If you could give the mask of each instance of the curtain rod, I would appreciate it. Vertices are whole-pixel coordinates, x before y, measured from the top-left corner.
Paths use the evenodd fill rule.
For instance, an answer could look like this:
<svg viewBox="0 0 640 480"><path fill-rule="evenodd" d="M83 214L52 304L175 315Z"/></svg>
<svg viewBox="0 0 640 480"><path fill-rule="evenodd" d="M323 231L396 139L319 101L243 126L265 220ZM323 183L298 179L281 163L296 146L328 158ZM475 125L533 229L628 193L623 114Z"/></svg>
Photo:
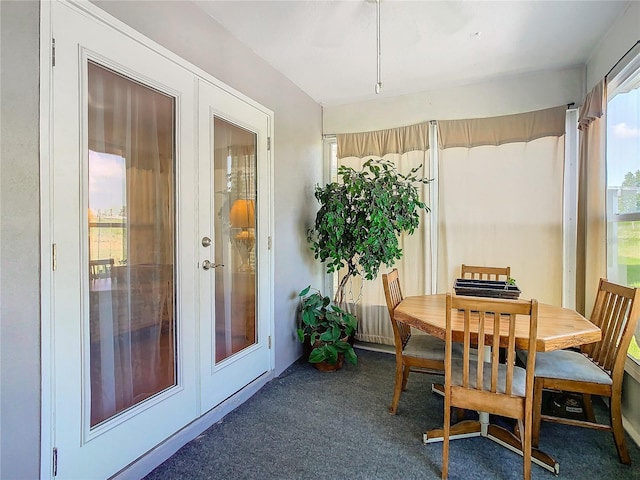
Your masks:
<svg viewBox="0 0 640 480"><path fill-rule="evenodd" d="M640 45L640 40L638 40L628 50L611 68L607 73L605 76L606 79L622 61L639 43Z"/></svg>
<svg viewBox="0 0 640 480"><path fill-rule="evenodd" d="M328 139L334 139L338 136L335 134L322 134L322 138L323 140ZM575 106L575 102L571 102L566 104L566 108L569 109L576 108ZM437 125L437 120L429 120L423 123L427 123L430 125Z"/></svg>
<svg viewBox="0 0 640 480"><path fill-rule="evenodd" d="M323 140L328 139L334 139L338 136L335 134L322 134L322 138ZM571 102L566 104L566 108L569 109L575 108L575 102ZM437 125L438 121L436 120L429 120L423 123L427 123L430 125Z"/></svg>

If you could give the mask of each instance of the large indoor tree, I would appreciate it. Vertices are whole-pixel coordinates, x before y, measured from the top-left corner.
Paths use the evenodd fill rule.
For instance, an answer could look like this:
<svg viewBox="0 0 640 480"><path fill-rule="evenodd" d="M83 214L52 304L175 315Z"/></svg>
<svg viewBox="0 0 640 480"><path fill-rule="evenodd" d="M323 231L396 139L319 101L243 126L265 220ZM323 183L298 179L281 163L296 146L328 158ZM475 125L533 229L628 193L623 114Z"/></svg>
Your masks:
<svg viewBox="0 0 640 480"><path fill-rule="evenodd" d="M341 165L338 170L339 181L316 187L315 196L321 205L316 217L314 227L308 230L308 238L316 258L326 263L327 272L332 273L346 268L339 281L334 298L334 303L343 306L345 301L345 288L350 278L359 274L369 281L375 279L382 264L390 266L403 255L399 243L399 236L403 233L412 234L420 223L420 210L430 211L427 205L420 199L418 185L432 181L419 175L422 166L415 167L406 175L399 173L394 163L383 159L365 161L360 171Z"/></svg>

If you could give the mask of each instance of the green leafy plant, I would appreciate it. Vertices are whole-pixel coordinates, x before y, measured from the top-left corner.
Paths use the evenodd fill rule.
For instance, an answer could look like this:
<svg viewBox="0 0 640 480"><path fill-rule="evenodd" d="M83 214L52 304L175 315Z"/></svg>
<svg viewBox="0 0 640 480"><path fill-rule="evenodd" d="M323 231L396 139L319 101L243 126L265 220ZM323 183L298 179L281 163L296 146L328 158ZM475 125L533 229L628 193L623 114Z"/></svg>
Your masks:
<svg viewBox="0 0 640 480"><path fill-rule="evenodd" d="M364 163L360 171L344 166L338 168L339 181L316 187L315 196L320 205L313 228L308 230L307 237L316 258L326 263L327 272L331 273L346 267L346 272L340 280L334 299L335 304L344 306L344 291L350 277L360 275L369 280L375 279L382 264L391 265L403 256L398 239L401 232L412 234L419 224L419 211L423 209L428 212L429 208L420 200L418 186L432 181L417 174L421 166L414 168L406 175L400 173L391 161L370 159Z"/></svg>
<svg viewBox="0 0 640 480"><path fill-rule="evenodd" d="M357 357L352 346L348 341L349 337L354 333L357 325L356 317L333 304L328 296L323 296L318 289L310 293L311 285L299 292L301 300L301 312L299 326L297 332L300 342L308 341L311 348L309 359L310 363L326 362L330 364L336 364L341 353L345 359L353 364L357 364Z"/></svg>

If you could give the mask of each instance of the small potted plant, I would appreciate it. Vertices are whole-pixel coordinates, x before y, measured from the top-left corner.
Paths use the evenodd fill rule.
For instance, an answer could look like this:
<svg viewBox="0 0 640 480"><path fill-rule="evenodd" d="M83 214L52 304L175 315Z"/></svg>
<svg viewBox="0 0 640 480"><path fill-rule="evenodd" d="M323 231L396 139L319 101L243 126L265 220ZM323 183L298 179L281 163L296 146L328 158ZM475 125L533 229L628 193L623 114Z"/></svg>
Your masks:
<svg viewBox="0 0 640 480"><path fill-rule="evenodd" d="M319 290L311 291L311 285L299 292L301 300L301 313L297 332L300 342L304 343L309 351L309 362L315 365L317 369L325 371L334 371L342 367L343 358L355 365L357 364L357 357L349 339L353 334L357 326L357 320L355 316L332 303L328 296L323 296Z"/></svg>

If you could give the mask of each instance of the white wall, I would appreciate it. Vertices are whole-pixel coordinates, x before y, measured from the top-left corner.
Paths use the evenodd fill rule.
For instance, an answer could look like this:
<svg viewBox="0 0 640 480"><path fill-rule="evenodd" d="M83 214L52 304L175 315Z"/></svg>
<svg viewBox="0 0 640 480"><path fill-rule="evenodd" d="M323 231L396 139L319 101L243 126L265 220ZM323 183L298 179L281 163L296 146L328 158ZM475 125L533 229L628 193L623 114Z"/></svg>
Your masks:
<svg viewBox="0 0 640 480"><path fill-rule="evenodd" d="M590 91L610 70L618 61L636 42L640 40L640 2L636 1L632 1L627 8L619 17L593 52L587 64L586 75L586 92Z"/></svg>
<svg viewBox="0 0 640 480"><path fill-rule="evenodd" d="M274 111L275 207L275 230L274 241L275 263L275 334L276 376L300 356L301 350L295 334L295 313L297 305L296 293L309 284L321 285L322 271L318 262L314 260L305 240L306 228L312 223L317 207L313 201L313 185L322 181L321 107L287 79L190 2L172 1L93 1L96 5L133 28L266 107Z"/></svg>
<svg viewBox="0 0 640 480"><path fill-rule="evenodd" d="M0 207L0 305L0 479L37 479L39 474L40 436L40 298L39 266L40 262L39 221L39 43L39 3L34 1L14 2L0 1Z"/></svg>
<svg viewBox="0 0 640 480"><path fill-rule="evenodd" d="M323 130L326 134L359 132L391 128L418 123L430 120L443 120L486 117L525 112L571 103L581 104L584 93L583 86L584 68L580 66L561 70L530 73L477 84L427 91L421 93L391 98L382 97L375 100L337 106L328 106L324 108L324 123Z"/></svg>

